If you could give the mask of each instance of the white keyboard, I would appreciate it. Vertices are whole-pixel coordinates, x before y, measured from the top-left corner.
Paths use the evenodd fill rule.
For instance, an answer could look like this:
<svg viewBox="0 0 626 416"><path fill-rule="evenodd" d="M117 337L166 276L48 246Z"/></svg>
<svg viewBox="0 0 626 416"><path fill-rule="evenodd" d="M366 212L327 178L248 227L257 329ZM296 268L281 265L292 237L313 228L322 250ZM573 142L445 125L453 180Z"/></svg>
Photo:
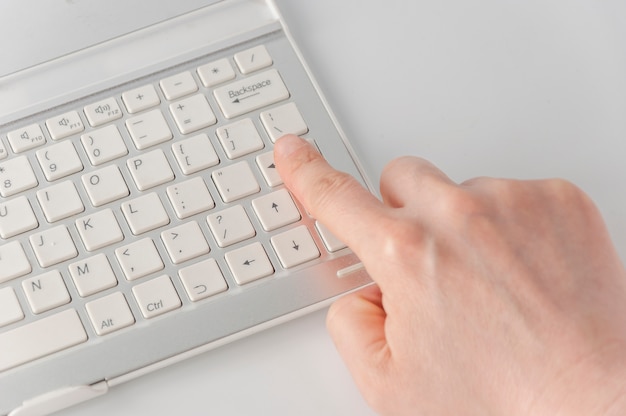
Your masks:
<svg viewBox="0 0 626 416"><path fill-rule="evenodd" d="M181 308L184 303L196 303L274 275L277 269L291 269L321 257L321 252L337 252L345 247L322 226L312 227L301 220L306 215L282 185L273 163L272 143L285 133L304 135L310 130L266 47L261 44L221 59L179 72L10 131L0 145L0 284L13 282L0 288L0 372L88 341L92 334L102 338ZM255 237L271 232L268 245ZM258 116L241 117L259 110ZM176 265L177 274L166 272Z"/></svg>

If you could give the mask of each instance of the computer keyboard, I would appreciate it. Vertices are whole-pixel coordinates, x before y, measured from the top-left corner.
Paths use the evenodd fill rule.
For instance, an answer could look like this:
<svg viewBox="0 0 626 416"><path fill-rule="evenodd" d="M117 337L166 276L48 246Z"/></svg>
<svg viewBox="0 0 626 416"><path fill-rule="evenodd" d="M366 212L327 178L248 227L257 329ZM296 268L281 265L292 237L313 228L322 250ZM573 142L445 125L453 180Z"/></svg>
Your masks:
<svg viewBox="0 0 626 416"><path fill-rule="evenodd" d="M273 162L272 144L285 133L309 136L310 128L269 50L262 43L214 60L201 60L128 83L96 99L86 97L72 109L67 107L40 120L14 126L0 141L0 365L0 373L81 344L98 341L230 293L235 296L250 285L341 251L346 247L306 213L283 186Z"/></svg>

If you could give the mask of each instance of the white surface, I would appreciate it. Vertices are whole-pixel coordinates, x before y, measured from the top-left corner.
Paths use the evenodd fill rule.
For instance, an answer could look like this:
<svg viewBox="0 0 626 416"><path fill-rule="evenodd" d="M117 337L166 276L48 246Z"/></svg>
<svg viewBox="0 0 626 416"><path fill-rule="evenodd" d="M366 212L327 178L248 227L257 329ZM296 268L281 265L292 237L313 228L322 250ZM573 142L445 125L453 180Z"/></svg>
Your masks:
<svg viewBox="0 0 626 416"><path fill-rule="evenodd" d="M529 178L562 176L577 183L595 199L606 218L622 257L626 259L626 199L621 180L626 175L626 4L620 0L530 0L523 2L494 0L386 1L324 0L310 1L278 0L295 36L330 103L374 181L390 158L403 154L419 155L432 160L458 181L480 175ZM230 415L370 415L334 349L324 327L324 312L318 312L113 389L108 395L68 411L64 415L205 414Z"/></svg>

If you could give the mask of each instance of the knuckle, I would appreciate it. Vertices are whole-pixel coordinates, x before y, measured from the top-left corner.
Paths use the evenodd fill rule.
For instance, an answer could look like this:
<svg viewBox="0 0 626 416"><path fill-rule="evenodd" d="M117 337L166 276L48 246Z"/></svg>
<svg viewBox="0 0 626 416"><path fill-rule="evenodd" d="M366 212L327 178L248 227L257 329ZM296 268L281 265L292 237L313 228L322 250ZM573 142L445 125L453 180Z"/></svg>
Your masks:
<svg viewBox="0 0 626 416"><path fill-rule="evenodd" d="M420 225L411 221L398 221L386 219L382 219L379 226L387 231L382 238L381 245L385 261L395 265L404 264L410 260L415 260L425 252L427 247L427 241Z"/></svg>
<svg viewBox="0 0 626 416"><path fill-rule="evenodd" d="M438 209L446 219L456 225L460 221L464 221L469 217L481 216L492 211L492 204L489 199L476 195L461 188L452 188L442 196L439 202Z"/></svg>
<svg viewBox="0 0 626 416"><path fill-rule="evenodd" d="M549 179L544 181L544 186L548 192L554 196L557 200L565 202L578 203L585 201L587 198L583 191L571 182L563 179Z"/></svg>

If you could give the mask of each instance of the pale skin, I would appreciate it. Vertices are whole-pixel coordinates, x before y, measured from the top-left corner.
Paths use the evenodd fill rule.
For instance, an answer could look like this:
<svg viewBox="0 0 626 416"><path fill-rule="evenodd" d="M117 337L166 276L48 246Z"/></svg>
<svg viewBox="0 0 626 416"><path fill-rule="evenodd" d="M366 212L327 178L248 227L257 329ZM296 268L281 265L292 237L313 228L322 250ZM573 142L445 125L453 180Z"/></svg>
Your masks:
<svg viewBox="0 0 626 416"><path fill-rule="evenodd" d="M626 273L596 206L580 189L563 180L522 181L478 178L457 185L428 161L407 156L390 162L380 178L382 202L373 196L349 176L333 169L306 141L287 135L275 144L275 163L286 185L307 210L353 249L376 284L342 298L332 305L327 318L328 329L355 382L371 407L382 415L591 415L614 416L626 414Z"/></svg>

